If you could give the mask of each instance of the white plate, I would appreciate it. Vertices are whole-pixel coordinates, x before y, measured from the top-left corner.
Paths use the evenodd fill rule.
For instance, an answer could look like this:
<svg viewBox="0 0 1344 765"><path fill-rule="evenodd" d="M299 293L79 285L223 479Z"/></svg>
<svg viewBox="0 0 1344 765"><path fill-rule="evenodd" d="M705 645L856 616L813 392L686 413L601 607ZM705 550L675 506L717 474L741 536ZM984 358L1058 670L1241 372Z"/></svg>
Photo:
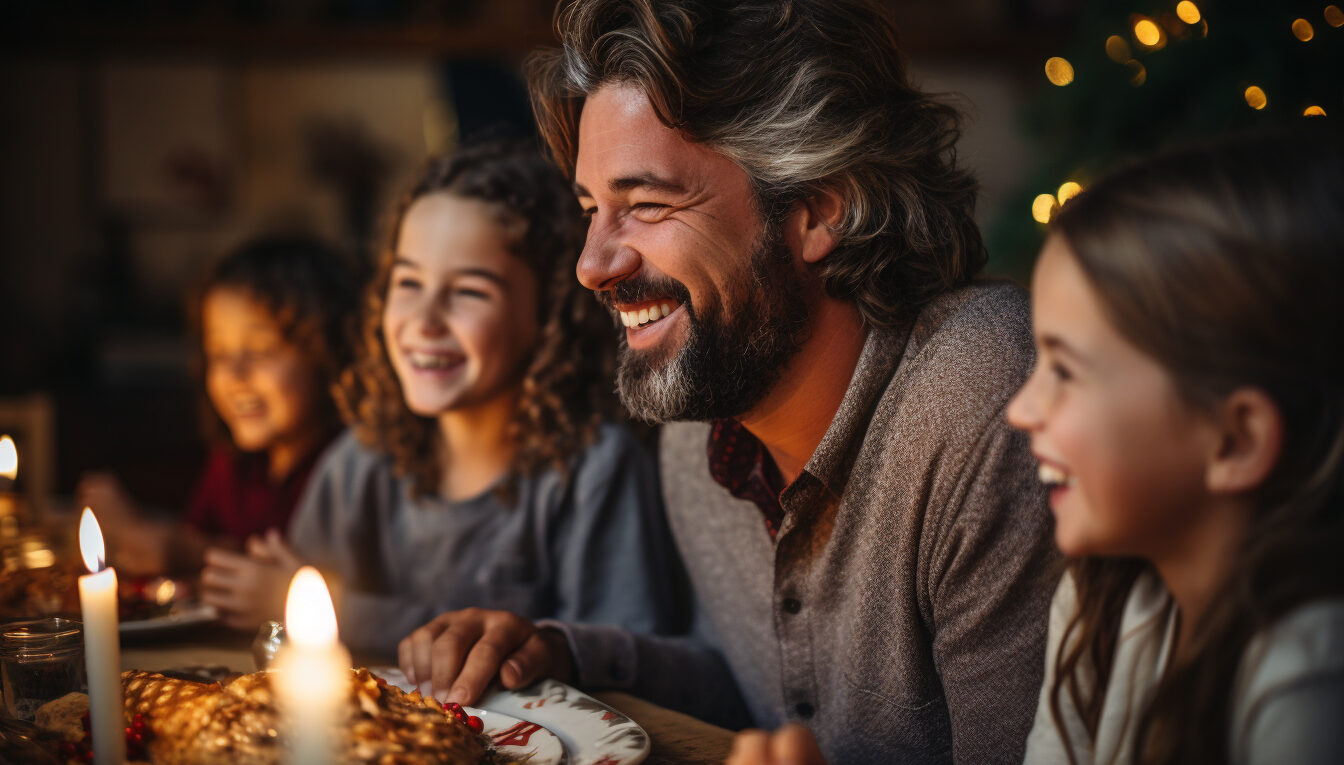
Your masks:
<svg viewBox="0 0 1344 765"><path fill-rule="evenodd" d="M193 604L174 609L170 614L145 619L120 621L119 632L123 634L147 634L174 629L181 627L212 622L218 618L218 613L213 606L202 604Z"/></svg>
<svg viewBox="0 0 1344 765"><path fill-rule="evenodd" d="M563 745L562 759L552 760L529 759L529 765L550 765L555 762L573 765L635 765L645 760L650 750L650 741L646 732L630 718L570 686L555 680L546 679L522 689L511 691L494 688L477 705L488 734L491 729L486 715L494 713L538 725L558 738ZM390 682L408 691L413 688L399 669L383 667L371 669Z"/></svg>

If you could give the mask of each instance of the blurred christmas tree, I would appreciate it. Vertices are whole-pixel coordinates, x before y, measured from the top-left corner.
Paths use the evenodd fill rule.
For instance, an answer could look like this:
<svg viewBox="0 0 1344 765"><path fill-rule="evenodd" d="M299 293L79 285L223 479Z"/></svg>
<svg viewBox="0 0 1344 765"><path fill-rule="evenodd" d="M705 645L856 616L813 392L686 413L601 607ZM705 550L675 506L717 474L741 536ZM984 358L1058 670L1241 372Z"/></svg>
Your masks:
<svg viewBox="0 0 1344 765"><path fill-rule="evenodd" d="M1025 279L1045 234L1045 222L1060 202L1121 161L1170 146L1249 129L1279 127L1307 120L1327 120L1338 125L1344 117L1344 11L1336 4L1290 0L1109 1L1084 4L1071 48L1045 62L1045 76L1051 83L1027 109L1025 131L1042 149L1033 162L1033 173L986 230L993 272Z"/></svg>

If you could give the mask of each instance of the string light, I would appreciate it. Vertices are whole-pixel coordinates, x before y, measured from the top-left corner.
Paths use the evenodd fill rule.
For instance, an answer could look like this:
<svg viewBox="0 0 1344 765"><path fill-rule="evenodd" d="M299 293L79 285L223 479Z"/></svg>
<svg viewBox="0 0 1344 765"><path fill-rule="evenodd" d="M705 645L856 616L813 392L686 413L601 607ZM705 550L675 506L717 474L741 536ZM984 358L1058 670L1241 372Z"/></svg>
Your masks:
<svg viewBox="0 0 1344 765"><path fill-rule="evenodd" d="M1057 195L1058 201L1061 206L1077 195L1082 191L1082 187L1079 183L1072 181L1067 181L1060 186Z"/></svg>
<svg viewBox="0 0 1344 765"><path fill-rule="evenodd" d="M1178 17L1187 24L1192 25L1198 23L1201 19L1201 14L1195 3L1188 0L1183 0L1177 4L1175 11Z"/></svg>
<svg viewBox="0 0 1344 765"><path fill-rule="evenodd" d="M1118 63L1123 64L1132 58L1131 50L1127 41L1122 37L1118 35L1111 35L1105 42L1105 49L1108 57Z"/></svg>
<svg viewBox="0 0 1344 765"><path fill-rule="evenodd" d="M1299 41L1306 42L1311 40L1314 36L1314 30L1312 26L1306 19L1298 18L1292 23L1291 28L1294 35Z"/></svg>
<svg viewBox="0 0 1344 765"><path fill-rule="evenodd" d="M1073 82L1075 72L1069 61L1060 57L1051 57L1045 63L1045 71L1047 78L1054 86L1065 86Z"/></svg>
<svg viewBox="0 0 1344 765"><path fill-rule="evenodd" d="M1329 25L1336 28L1344 26L1344 13L1337 5L1327 5L1324 10L1324 18Z"/></svg>
<svg viewBox="0 0 1344 765"><path fill-rule="evenodd" d="M1263 89L1257 86L1249 86L1244 93L1244 97L1247 105L1256 110L1263 110L1267 104L1267 97Z"/></svg>
<svg viewBox="0 0 1344 765"><path fill-rule="evenodd" d="M1306 108L1303 113L1303 116L1327 116L1325 111L1320 105L1311 105Z"/></svg>
<svg viewBox="0 0 1344 765"><path fill-rule="evenodd" d="M1125 63L1127 67L1131 72L1130 83L1134 86L1142 86L1146 81L1146 69L1143 64L1135 60L1131 60Z"/></svg>
<svg viewBox="0 0 1344 765"><path fill-rule="evenodd" d="M1142 45L1146 47L1153 48L1159 47L1162 40L1162 32L1159 26L1150 19L1142 18L1135 23L1133 29L1135 39Z"/></svg>
<svg viewBox="0 0 1344 765"><path fill-rule="evenodd" d="M1055 196L1048 193L1037 195L1032 204L1032 215L1035 220L1042 224L1048 223L1056 210L1058 206Z"/></svg>

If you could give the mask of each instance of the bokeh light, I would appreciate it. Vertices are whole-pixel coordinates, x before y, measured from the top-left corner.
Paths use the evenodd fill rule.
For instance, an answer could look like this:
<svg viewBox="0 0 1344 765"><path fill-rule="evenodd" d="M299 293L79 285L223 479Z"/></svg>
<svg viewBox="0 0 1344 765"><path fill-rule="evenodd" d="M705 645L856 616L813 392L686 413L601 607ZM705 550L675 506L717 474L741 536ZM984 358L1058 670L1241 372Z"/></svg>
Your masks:
<svg viewBox="0 0 1344 765"><path fill-rule="evenodd" d="M1306 108L1303 113L1304 116L1327 116L1325 111L1320 105L1311 105Z"/></svg>
<svg viewBox="0 0 1344 765"><path fill-rule="evenodd" d="M1127 41L1122 37L1118 35L1112 35L1105 41L1105 49L1108 57L1117 62L1123 64L1132 58L1131 50Z"/></svg>
<svg viewBox="0 0 1344 765"><path fill-rule="evenodd" d="M1082 187L1079 183L1072 181L1067 181L1060 186L1057 195L1058 201L1061 206L1077 195L1082 191Z"/></svg>
<svg viewBox="0 0 1344 765"><path fill-rule="evenodd" d="M1162 40L1162 32L1159 26L1150 19L1144 18L1136 22L1133 28L1135 39L1141 44L1147 47L1158 47Z"/></svg>
<svg viewBox="0 0 1344 765"><path fill-rule="evenodd" d="M1267 104L1267 96L1263 89L1257 86L1249 86L1244 93L1244 97L1247 105L1256 110L1263 110Z"/></svg>
<svg viewBox="0 0 1344 765"><path fill-rule="evenodd" d="M1135 60L1130 60L1125 64L1131 73L1130 83L1136 87L1143 85L1146 81L1147 72L1143 64Z"/></svg>
<svg viewBox="0 0 1344 765"><path fill-rule="evenodd" d="M1327 23L1336 28L1344 26L1344 12L1337 5L1327 5L1324 10L1324 17Z"/></svg>
<svg viewBox="0 0 1344 765"><path fill-rule="evenodd" d="M1034 200L1032 206L1032 216L1038 222L1044 224L1049 222L1058 206L1055 196L1047 193L1038 195Z"/></svg>
<svg viewBox="0 0 1344 765"><path fill-rule="evenodd" d="M1175 11L1178 17L1184 22L1191 25L1198 23L1201 18L1201 14L1195 3L1188 0L1183 0L1177 4Z"/></svg>
<svg viewBox="0 0 1344 765"><path fill-rule="evenodd" d="M1074 78L1074 70L1070 62L1063 58L1059 57L1051 57L1046 61L1044 69L1047 77L1050 82L1057 86L1064 86L1070 84Z"/></svg>
<svg viewBox="0 0 1344 765"><path fill-rule="evenodd" d="M1292 23L1291 28L1294 35L1297 39L1303 42L1310 41L1314 36L1314 30L1312 26L1306 19L1298 18Z"/></svg>

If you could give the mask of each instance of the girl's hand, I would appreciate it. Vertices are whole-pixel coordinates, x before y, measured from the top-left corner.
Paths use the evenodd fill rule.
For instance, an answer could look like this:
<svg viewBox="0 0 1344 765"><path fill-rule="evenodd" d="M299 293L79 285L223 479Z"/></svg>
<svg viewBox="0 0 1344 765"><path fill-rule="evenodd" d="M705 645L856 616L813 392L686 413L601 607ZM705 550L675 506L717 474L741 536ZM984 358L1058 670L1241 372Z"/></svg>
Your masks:
<svg viewBox="0 0 1344 765"><path fill-rule="evenodd" d="M269 619L282 620L289 580L302 564L296 555L281 539L277 531L271 530L263 537L250 537L245 555L217 548L208 549L205 554L206 565L201 574L202 600L219 611L220 620L229 627L245 630L255 629L260 623Z"/></svg>
<svg viewBox="0 0 1344 765"><path fill-rule="evenodd" d="M771 734L757 729L744 731L735 736L732 750L725 765L825 765L825 761L811 732L799 724L791 724Z"/></svg>
<svg viewBox="0 0 1344 765"><path fill-rule="evenodd" d="M480 697L488 683L497 675L505 689L516 689L545 676L568 681L570 670L570 656L567 641L561 632L550 629L539 630L530 621L508 612L472 608L440 615L402 640L398 649L399 666L410 682L417 685L421 695L432 695L442 702L454 701L465 705L473 703Z"/></svg>

